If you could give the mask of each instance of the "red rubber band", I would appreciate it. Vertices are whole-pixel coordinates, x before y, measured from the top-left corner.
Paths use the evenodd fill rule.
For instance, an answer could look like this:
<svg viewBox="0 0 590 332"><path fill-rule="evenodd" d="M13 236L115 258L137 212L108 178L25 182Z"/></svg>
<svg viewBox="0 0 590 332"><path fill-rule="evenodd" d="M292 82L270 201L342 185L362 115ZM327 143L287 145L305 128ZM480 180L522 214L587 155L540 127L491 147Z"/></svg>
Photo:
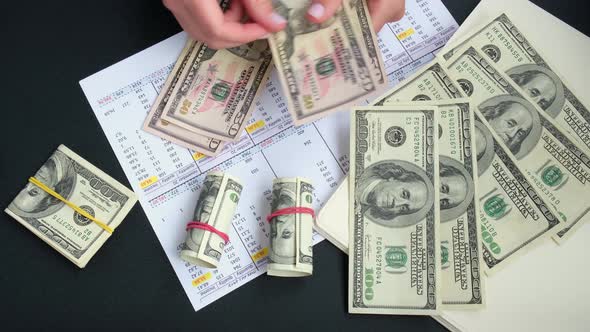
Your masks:
<svg viewBox="0 0 590 332"><path fill-rule="evenodd" d="M294 214L299 213L306 214L310 214L314 220L315 218L315 213L313 209L312 208L302 207L288 207L286 208L280 209L274 212L267 216L266 221L270 223L272 218L283 215Z"/></svg>
<svg viewBox="0 0 590 332"><path fill-rule="evenodd" d="M229 236L225 233L222 232L210 225L197 221L192 221L187 224L186 228L187 232L190 229L200 229L211 232L217 235L222 238L225 241L226 245L229 241Z"/></svg>

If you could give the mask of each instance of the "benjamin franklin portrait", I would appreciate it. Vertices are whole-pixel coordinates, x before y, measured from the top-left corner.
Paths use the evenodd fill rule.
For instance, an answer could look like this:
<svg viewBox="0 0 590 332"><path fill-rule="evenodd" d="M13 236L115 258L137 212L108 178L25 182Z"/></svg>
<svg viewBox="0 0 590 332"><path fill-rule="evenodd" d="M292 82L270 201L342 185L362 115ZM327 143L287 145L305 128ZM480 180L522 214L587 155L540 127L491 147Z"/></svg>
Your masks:
<svg viewBox="0 0 590 332"><path fill-rule="evenodd" d="M270 251L269 255L270 261L280 264L294 264L296 255L295 242L295 214L286 214L272 218L270 225ZM277 183L273 185L271 211L275 211L286 208L295 206L296 198L294 183Z"/></svg>
<svg viewBox="0 0 590 332"><path fill-rule="evenodd" d="M475 145L475 149L477 161L478 169L478 175L482 174L488 169L492 162L493 158L495 154L494 147L494 139L492 134L486 126L486 125L479 121L480 120L475 120L474 122L475 134L474 132Z"/></svg>
<svg viewBox="0 0 590 332"><path fill-rule="evenodd" d="M74 190L76 179L76 174L68 157L60 151L56 151L36 173L35 178L56 192L67 200L69 200ZM34 184L28 183L25 187L16 197L10 205L9 209L16 214L22 217L37 218L42 218L51 215L63 207L64 203L49 194Z"/></svg>
<svg viewBox="0 0 590 332"><path fill-rule="evenodd" d="M434 200L434 190L433 185L424 170L413 164L406 161L396 160L387 160L373 164L363 171L357 181L355 195L356 203L360 205L361 212L368 220L387 227L405 227L414 225L424 219L429 211L433 208Z"/></svg>
<svg viewBox="0 0 590 332"><path fill-rule="evenodd" d="M503 95L490 98L479 106L480 111L494 131L507 146L512 153L517 159L521 159L527 155L536 145L540 138L542 129L538 112L530 102L521 98L508 95Z"/></svg>
<svg viewBox="0 0 590 332"><path fill-rule="evenodd" d="M207 223L211 215L214 203L220 189L222 178L221 176L213 175L207 175L203 184L203 188L199 196L195 210L194 215L194 221L198 221L200 222Z"/></svg>
<svg viewBox="0 0 590 332"><path fill-rule="evenodd" d="M277 0L273 0L273 6L276 12L287 19L287 25L285 29L277 34L280 36L282 47L286 52L289 59L295 53L295 46L294 46L297 36L311 33L328 27L336 21L338 15L342 8L337 11L334 16L323 23L319 24L310 22L306 17L306 13L310 4L310 1L289 1L287 6L283 1Z"/></svg>
<svg viewBox="0 0 590 332"><path fill-rule="evenodd" d="M561 112L565 103L565 95L563 83L559 77L552 71L544 67L533 64L528 64L512 68L506 72L515 83L521 87L535 103L549 115L554 118Z"/></svg>
<svg viewBox="0 0 590 332"><path fill-rule="evenodd" d="M440 189L439 197L441 222L449 221L458 218L466 212L469 205L473 199L475 190L473 180L465 167L461 163L456 160L446 156L439 155L439 175Z"/></svg>

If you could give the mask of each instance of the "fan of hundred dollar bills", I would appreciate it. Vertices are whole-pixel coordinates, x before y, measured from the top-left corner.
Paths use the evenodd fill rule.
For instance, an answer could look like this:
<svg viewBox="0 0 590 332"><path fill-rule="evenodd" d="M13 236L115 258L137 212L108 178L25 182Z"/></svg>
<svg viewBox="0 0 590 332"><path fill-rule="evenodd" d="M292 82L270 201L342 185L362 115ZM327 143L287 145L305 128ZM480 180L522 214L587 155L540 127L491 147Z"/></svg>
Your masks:
<svg viewBox="0 0 590 332"><path fill-rule="evenodd" d="M485 279L543 238L552 237L560 244L579 227L590 210L589 204L576 198L590 194L590 140L587 135L590 124L590 113L566 84L507 14L502 14L462 41L453 45L405 83L381 96L369 106L355 108L351 115L351 164L348 186L340 190L348 192L349 220L340 226L348 229L349 275L349 312L355 313L439 315L442 309L482 309L485 305Z"/></svg>

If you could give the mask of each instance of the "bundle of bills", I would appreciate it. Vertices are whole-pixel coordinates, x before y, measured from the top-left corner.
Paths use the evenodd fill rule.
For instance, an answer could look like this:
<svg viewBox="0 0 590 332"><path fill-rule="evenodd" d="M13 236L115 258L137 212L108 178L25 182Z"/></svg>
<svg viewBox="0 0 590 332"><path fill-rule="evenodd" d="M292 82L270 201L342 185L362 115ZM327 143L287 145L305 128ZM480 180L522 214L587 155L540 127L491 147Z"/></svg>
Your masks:
<svg viewBox="0 0 590 332"><path fill-rule="evenodd" d="M113 231L123 220L137 200L134 193L63 145L61 145L53 154L12 202L5 211L32 232L82 269L111 235Z"/></svg>
<svg viewBox="0 0 590 332"><path fill-rule="evenodd" d="M365 0L345 0L343 5L330 21L318 25L308 22L305 13L312 1L281 0L273 2L274 10L288 18L288 26L282 31L271 35L268 41L261 40L229 49L215 50L200 42L188 41L151 109L143 125L145 131L185 147L209 156L214 156L220 153L225 143L238 140L255 107L255 102L269 77L274 59L294 122L299 125L312 121L335 111L347 109L356 102L378 95L387 84L386 77ZM224 0L219 3L223 9L229 8L230 0Z"/></svg>

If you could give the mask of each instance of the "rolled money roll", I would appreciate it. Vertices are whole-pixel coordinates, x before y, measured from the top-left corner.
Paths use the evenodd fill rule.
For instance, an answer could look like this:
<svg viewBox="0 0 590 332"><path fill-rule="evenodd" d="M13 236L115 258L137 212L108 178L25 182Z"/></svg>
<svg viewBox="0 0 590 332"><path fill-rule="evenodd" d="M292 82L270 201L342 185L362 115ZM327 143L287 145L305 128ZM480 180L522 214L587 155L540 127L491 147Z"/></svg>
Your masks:
<svg viewBox="0 0 590 332"><path fill-rule="evenodd" d="M313 196L313 187L310 180L299 178L277 178L273 182L271 213L267 218L271 231L269 259L267 274L272 276L289 277L300 277L312 275L313 265L312 237L314 213L312 208Z"/></svg>
<svg viewBox="0 0 590 332"><path fill-rule="evenodd" d="M229 239L227 234L237 207L243 187L237 178L221 172L209 172L203 184L203 188L196 206L193 220L187 224L187 237L183 249L180 253L180 258L192 264L208 268L217 268L224 248Z"/></svg>

